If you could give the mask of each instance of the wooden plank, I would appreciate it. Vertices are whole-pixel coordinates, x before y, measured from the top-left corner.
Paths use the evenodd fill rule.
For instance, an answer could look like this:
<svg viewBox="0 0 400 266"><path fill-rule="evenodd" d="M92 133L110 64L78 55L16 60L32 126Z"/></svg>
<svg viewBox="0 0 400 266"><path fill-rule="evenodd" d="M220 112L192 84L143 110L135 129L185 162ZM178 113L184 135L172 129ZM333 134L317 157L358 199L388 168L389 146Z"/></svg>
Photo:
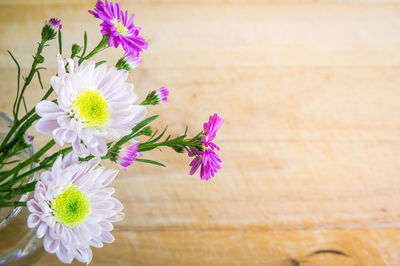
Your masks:
<svg viewBox="0 0 400 266"><path fill-rule="evenodd" d="M117 241L113 244L119 248L113 248L109 245L99 249L94 249L94 265L230 265L262 265L285 266L338 266L350 266L361 265L369 266L398 265L399 261L397 254L399 237L398 230L357 230L345 231L341 230L321 231L233 231L190 231L178 232L174 231L128 232L119 232L115 234ZM60 265L49 255L45 255L37 264ZM79 265L77 262L72 265Z"/></svg>
<svg viewBox="0 0 400 266"><path fill-rule="evenodd" d="M114 184L117 190L116 195L125 205L126 219L115 226L116 243L94 251L94 265L229 265L398 265L400 200L398 170L400 154L400 67L400 4L396 1L375 2L269 1L171 1L154 0L150 1L122 1L123 7L136 13L135 19L150 43L150 49L145 53L144 62L130 77L138 94L143 98L147 91L165 84L172 89L170 103L152 108L150 114L162 113L162 119L154 124L158 129L168 124L171 134L179 134L188 123L190 133L195 135L210 113L218 112L227 120L216 141L222 148L223 170L215 179L204 183L197 177L188 177L189 158L169 151L149 153L146 157L163 161L168 165L166 169L137 164L126 172L122 172ZM92 1L7 1L0 2L0 93L0 110L11 112L10 100L15 90L15 69L5 50L12 49L25 71L29 68L41 26L46 18L56 16L62 19L65 50L74 42L81 42L83 29L87 29L92 48L100 38L98 23L85 12L92 7ZM45 51L47 72L42 75L46 85L55 69L56 41ZM103 55L112 63L123 54L121 50L108 49ZM46 255L36 265L60 265L54 255ZM28 96L32 103L39 99L40 90L36 80ZM47 139L33 132L39 144Z"/></svg>

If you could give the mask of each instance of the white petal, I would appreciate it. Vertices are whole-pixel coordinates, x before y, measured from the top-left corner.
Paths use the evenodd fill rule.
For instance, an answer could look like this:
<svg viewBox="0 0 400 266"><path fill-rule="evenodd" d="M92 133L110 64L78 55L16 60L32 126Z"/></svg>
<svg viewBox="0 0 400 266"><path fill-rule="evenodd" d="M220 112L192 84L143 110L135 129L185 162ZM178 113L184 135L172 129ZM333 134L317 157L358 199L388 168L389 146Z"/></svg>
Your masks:
<svg viewBox="0 0 400 266"><path fill-rule="evenodd" d="M79 138L76 138L75 142L72 143L72 145L74 152L78 154L81 157L85 157L89 155L90 154L86 147L81 143Z"/></svg>
<svg viewBox="0 0 400 266"><path fill-rule="evenodd" d="M53 176L57 178L60 178L60 173L62 170L62 155L61 155L59 156L58 156L54 163L53 163L51 171Z"/></svg>
<svg viewBox="0 0 400 266"><path fill-rule="evenodd" d="M99 248L103 247L103 243L102 242L99 238L95 237L93 237L90 242L90 245L94 247Z"/></svg>
<svg viewBox="0 0 400 266"><path fill-rule="evenodd" d="M115 215L107 218L108 221L113 222L118 222L124 219L125 218L125 214L122 212L120 212Z"/></svg>
<svg viewBox="0 0 400 266"><path fill-rule="evenodd" d="M59 92L60 91L64 84L62 80L58 77L56 76L52 76L50 80L50 84L58 96Z"/></svg>
<svg viewBox="0 0 400 266"><path fill-rule="evenodd" d="M66 73L65 68L64 62L62 57L59 53L57 56L58 75L58 77L60 77L62 79Z"/></svg>
<svg viewBox="0 0 400 266"><path fill-rule="evenodd" d="M73 73L74 71L74 61L70 58L68 58L66 59L69 65L68 67L69 69L69 73Z"/></svg>
<svg viewBox="0 0 400 266"><path fill-rule="evenodd" d="M79 261L88 264L91 262L92 258L92 252L90 248L90 247L86 248L77 248L74 252L75 258Z"/></svg>
<svg viewBox="0 0 400 266"><path fill-rule="evenodd" d="M113 209L114 211L119 212L123 209L123 206L121 202L115 198L112 197L110 200L114 203L114 207Z"/></svg>
<svg viewBox="0 0 400 266"><path fill-rule="evenodd" d="M71 130L67 130L65 133L64 137L64 141L67 143L71 143L74 142L77 136L77 133L75 131Z"/></svg>
<svg viewBox="0 0 400 266"><path fill-rule="evenodd" d="M63 162L63 168L66 168L72 165L77 163L78 162L78 158L76 154L71 152L72 153L70 153L64 157Z"/></svg>
<svg viewBox="0 0 400 266"><path fill-rule="evenodd" d="M49 233L46 233L43 240L43 246L46 251L50 253L55 253L59 247L60 242L59 240L55 240L51 237Z"/></svg>
<svg viewBox="0 0 400 266"><path fill-rule="evenodd" d="M59 146L63 146L64 144L65 134L66 130L62 128L58 128L53 131L53 138Z"/></svg>
<svg viewBox="0 0 400 266"><path fill-rule="evenodd" d="M45 100L38 103L35 108L37 114L41 117L52 119L56 119L58 116L63 115L63 111L60 109L58 105L53 102Z"/></svg>
<svg viewBox="0 0 400 266"><path fill-rule="evenodd" d="M104 231L111 231L113 230L113 226L111 222L105 221L101 221L99 224Z"/></svg>
<svg viewBox="0 0 400 266"><path fill-rule="evenodd" d="M89 230L90 230L92 236L98 236L100 235L102 231L100 227L101 226L95 223L91 224L92 223L86 223L86 225L88 229Z"/></svg>
<svg viewBox="0 0 400 266"><path fill-rule="evenodd" d="M36 123L35 128L38 132L45 134L52 134L54 130L58 128L59 126L56 120L50 120L43 118Z"/></svg>
<svg viewBox="0 0 400 266"><path fill-rule="evenodd" d="M105 171L104 172L99 180L99 181L103 187L104 187L111 183L115 178L119 172L119 171L114 169L110 169Z"/></svg>
<svg viewBox="0 0 400 266"><path fill-rule="evenodd" d="M89 235L89 231L84 223L79 228L75 228L78 233L79 231L79 233L75 235L79 238L81 245L85 245L85 244L89 243L89 242L91 238L90 233Z"/></svg>
<svg viewBox="0 0 400 266"><path fill-rule="evenodd" d="M48 228L47 224L43 222L41 223L40 224L36 233L37 233L37 237L40 238L42 238L45 234Z"/></svg>
<svg viewBox="0 0 400 266"><path fill-rule="evenodd" d="M103 210L112 209L114 206L113 202L112 202L108 200L104 200L100 201L91 201L91 203L90 204L93 209L101 209Z"/></svg>
<svg viewBox="0 0 400 266"><path fill-rule="evenodd" d="M35 213L42 213L42 210L39 205L36 201L37 200L32 199L27 202L27 206L29 211Z"/></svg>
<svg viewBox="0 0 400 266"><path fill-rule="evenodd" d="M34 228L39 225L40 221L41 223L40 216L37 214L33 213L29 215L27 222L27 226L30 228Z"/></svg>
<svg viewBox="0 0 400 266"><path fill-rule="evenodd" d="M135 123L139 122L144 119L144 118L147 114L148 111L146 107L141 105L133 105L132 110L135 114L135 116L133 120Z"/></svg>
<svg viewBox="0 0 400 266"><path fill-rule="evenodd" d="M102 242L109 243L115 242L113 241L115 240L111 233L107 232L108 231L103 231L99 238L100 238Z"/></svg>
<svg viewBox="0 0 400 266"><path fill-rule="evenodd" d="M74 257L72 252L71 249L66 246L61 242L60 241L59 248L56 253L57 256L61 262L66 263L71 263Z"/></svg>

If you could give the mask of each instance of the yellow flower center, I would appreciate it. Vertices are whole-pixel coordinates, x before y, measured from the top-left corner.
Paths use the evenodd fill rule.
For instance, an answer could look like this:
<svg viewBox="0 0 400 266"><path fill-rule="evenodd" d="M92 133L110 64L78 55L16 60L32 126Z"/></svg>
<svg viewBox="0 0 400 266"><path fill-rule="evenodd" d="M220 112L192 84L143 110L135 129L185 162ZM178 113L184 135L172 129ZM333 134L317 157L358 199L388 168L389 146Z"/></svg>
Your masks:
<svg viewBox="0 0 400 266"><path fill-rule="evenodd" d="M108 118L110 118L109 108L108 104L105 99L104 96L100 95L99 90L94 90L84 89L79 92L77 99L72 104L75 115L84 123L88 126L92 127L96 127L100 128L105 126L107 122Z"/></svg>
<svg viewBox="0 0 400 266"><path fill-rule="evenodd" d="M115 19L111 21L113 25L117 28L117 30L121 35L125 36L129 35L129 29L124 26L121 21L120 21L116 19Z"/></svg>
<svg viewBox="0 0 400 266"><path fill-rule="evenodd" d="M61 223L69 227L79 227L84 221L87 215L91 214L91 210L89 202L89 198L78 189L75 184L67 188L52 201L51 206L52 210L57 222Z"/></svg>

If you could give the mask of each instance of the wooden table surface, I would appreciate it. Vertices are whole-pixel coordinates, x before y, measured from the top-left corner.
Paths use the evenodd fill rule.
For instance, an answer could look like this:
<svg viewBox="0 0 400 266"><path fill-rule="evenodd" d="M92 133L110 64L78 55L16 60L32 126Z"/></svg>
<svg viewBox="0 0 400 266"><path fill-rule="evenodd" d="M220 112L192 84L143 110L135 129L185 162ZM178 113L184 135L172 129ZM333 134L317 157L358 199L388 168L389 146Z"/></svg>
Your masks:
<svg viewBox="0 0 400 266"><path fill-rule="evenodd" d="M167 150L146 154L147 158L157 159L169 165L166 169L137 163L126 172L122 171L113 185L117 189L116 196L124 203L126 218L114 227L115 243L94 251L93 265L375 265L400 265L400 1L355 1L179 0L121 0L123 8L136 13L135 21L150 44L143 58L143 63L128 79L134 83L136 92L143 98L148 91L166 84L171 90L170 103L150 108L150 114L162 114L155 126L159 129L168 124L170 134L177 135L188 125L190 134L197 133L210 114L219 113L226 121L217 138L224 169L213 179L207 182L188 175L190 158ZM44 20L54 16L62 19L64 48L68 55L72 42L82 43L84 29L88 31L90 48L100 40L99 22L86 12L94 6L95 0L58 0L54 1L2 0L0 4L0 110L11 113L11 105L15 91L16 70L5 50L10 49L21 63L26 74ZM42 76L45 84L55 72L56 40L45 51L47 72ZM121 49L109 49L96 58L109 60L113 64L122 54ZM36 79L28 94L31 107L42 95ZM36 265L59 265L56 256L47 254ZM38 146L49 139L35 133Z"/></svg>

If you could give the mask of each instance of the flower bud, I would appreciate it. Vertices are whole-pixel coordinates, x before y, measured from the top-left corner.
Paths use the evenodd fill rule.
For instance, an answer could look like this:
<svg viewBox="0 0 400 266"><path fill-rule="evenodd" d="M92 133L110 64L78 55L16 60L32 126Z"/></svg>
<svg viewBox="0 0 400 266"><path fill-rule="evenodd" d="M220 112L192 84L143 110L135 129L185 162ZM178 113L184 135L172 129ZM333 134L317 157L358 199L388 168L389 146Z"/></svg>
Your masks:
<svg viewBox="0 0 400 266"><path fill-rule="evenodd" d="M127 147L124 147L120 150L118 158L118 164L125 172L126 170L126 168L132 164L135 161L137 157L141 157L143 155L142 154L138 152L138 150L139 142L136 143L131 145Z"/></svg>
<svg viewBox="0 0 400 266"><path fill-rule="evenodd" d="M143 105L156 105L160 103L161 102L167 102L168 100L169 90L166 86L162 86L159 90L155 91L155 90L150 92L146 97L146 99L140 104Z"/></svg>
<svg viewBox="0 0 400 266"><path fill-rule="evenodd" d="M74 43L72 46L71 51L73 55L75 55L79 53L82 49L82 47L77 44Z"/></svg>
<svg viewBox="0 0 400 266"><path fill-rule="evenodd" d="M117 70L124 69L128 71L129 71L137 67L141 62L141 58L138 56L137 56L134 54L125 53L124 57L120 58L117 63L116 66Z"/></svg>
<svg viewBox="0 0 400 266"><path fill-rule="evenodd" d="M48 21L46 21L46 23L43 28L42 31L41 35L43 40L47 41L48 40L54 39L58 31L61 30L62 27L61 20L60 20L56 18L52 18Z"/></svg>
<svg viewBox="0 0 400 266"><path fill-rule="evenodd" d="M42 55L38 54L37 54L34 59L36 59L34 60L38 63L43 63L44 61L44 57Z"/></svg>

